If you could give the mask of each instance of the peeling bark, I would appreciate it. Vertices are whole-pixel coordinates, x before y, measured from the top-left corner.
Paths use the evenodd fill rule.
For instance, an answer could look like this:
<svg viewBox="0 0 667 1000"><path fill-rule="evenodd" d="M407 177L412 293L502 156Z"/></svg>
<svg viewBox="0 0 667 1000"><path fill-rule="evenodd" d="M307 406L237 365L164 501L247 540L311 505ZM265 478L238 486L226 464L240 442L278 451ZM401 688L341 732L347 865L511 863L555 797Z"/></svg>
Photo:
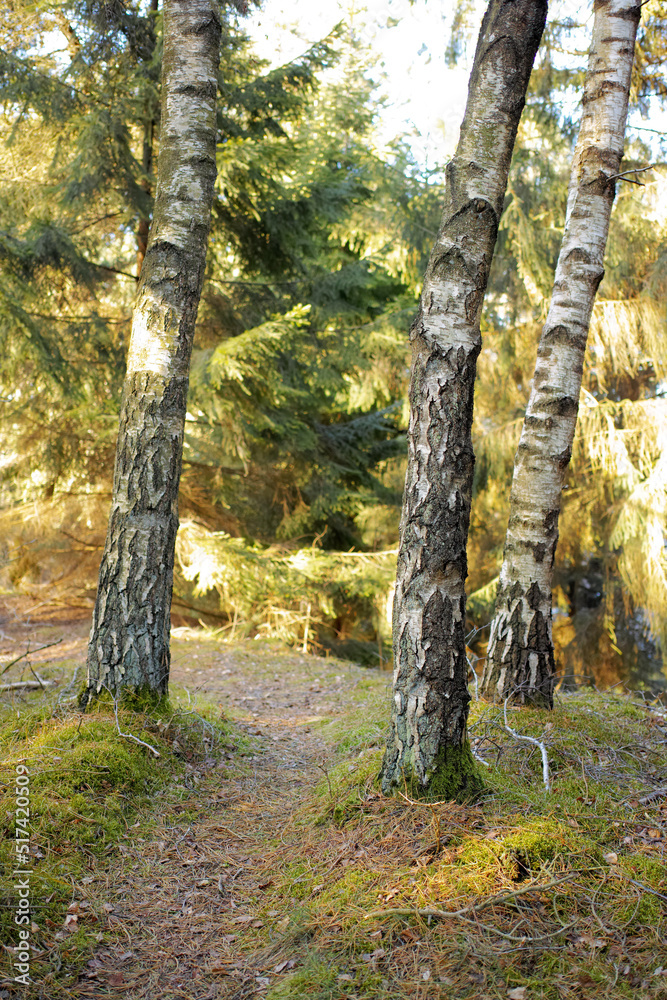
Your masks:
<svg viewBox="0 0 667 1000"><path fill-rule="evenodd" d="M215 175L215 113L221 26L216 0L166 0L164 7L164 44L160 149L155 208L135 306L122 401L109 527L102 560L88 653L88 679L83 704L106 687L114 693L121 689L161 696L167 692L170 660L169 641L175 538L178 525L178 494L192 341L204 274Z"/></svg>
<svg viewBox="0 0 667 1000"><path fill-rule="evenodd" d="M572 165L566 221L549 314L539 342L535 374L515 462L505 549L482 686L484 696L552 706L555 669L552 635L552 577L564 476L570 459L576 423L588 329L595 296L604 272L603 265L616 180L622 161L629 91L640 8L635 0L596 0L592 43L583 99L583 114Z"/></svg>
<svg viewBox="0 0 667 1000"><path fill-rule="evenodd" d="M481 345L480 316L503 203L511 157L533 62L545 23L547 0L491 0L481 27L458 148L447 170L446 200L440 228L425 275L420 312L410 332L413 352L410 399L409 453L403 507L394 610L394 705L382 779L384 792L407 784L414 789L435 791L444 765L448 772L445 783L448 796L471 789L476 780L466 736L468 706L465 616L466 543L469 524L474 461L471 432L476 361ZM452 762L459 770L452 781Z"/></svg>

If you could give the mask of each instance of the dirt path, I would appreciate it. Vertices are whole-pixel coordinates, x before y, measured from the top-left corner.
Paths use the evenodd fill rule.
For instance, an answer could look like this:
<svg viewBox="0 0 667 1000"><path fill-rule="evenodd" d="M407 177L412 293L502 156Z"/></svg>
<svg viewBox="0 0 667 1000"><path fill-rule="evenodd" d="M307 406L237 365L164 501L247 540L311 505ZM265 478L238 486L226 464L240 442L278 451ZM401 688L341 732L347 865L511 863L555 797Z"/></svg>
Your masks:
<svg viewBox="0 0 667 1000"><path fill-rule="evenodd" d="M261 737L254 737L257 752L245 760L241 775L232 762L229 772L202 774L192 770L191 781L198 782L197 795L183 799L181 816L176 805L167 809L163 825L153 830L151 840L129 836L122 848L124 863L114 866L110 875L100 871L90 885L92 896L108 896L109 924L116 937L115 947L104 946L88 964L87 974L74 992L75 996L128 995L138 998L186 998L249 997L264 992L281 957L264 948L256 959L248 958L263 937L262 926L275 924L278 934L286 914L262 912L262 890L272 878L266 862L267 845L289 824L303 787L315 780L315 763L323 748L312 734L293 735L280 724L264 725Z"/></svg>
<svg viewBox="0 0 667 1000"><path fill-rule="evenodd" d="M273 911L264 898L278 873L271 854L289 852L291 842L304 851L294 816L315 783L323 779L332 749L321 736L322 724L346 713L368 682L368 671L345 662L295 654L270 643L246 643L233 646L198 639L197 633L180 629L174 638L171 689L182 700L215 702L242 732L241 745L228 748L223 759L187 766L186 775L165 792L164 799L147 822L130 829L120 846L121 858L96 867L74 884L75 901L82 921L95 913L112 934L105 936L70 997L127 996L154 1000L255 997L264 995L272 982L295 963L283 944L290 913ZM67 611L9 608L2 608L0 655L62 637L62 643L29 657L35 670L42 662L84 665L88 624L87 615L68 616Z"/></svg>
<svg viewBox="0 0 667 1000"><path fill-rule="evenodd" d="M189 778L196 791L174 806L149 841L130 837L122 848L126 861L111 879L90 886L98 897L103 886L109 892L110 922L117 932L117 948L101 950L89 966L88 983L79 985L75 996L130 995L134 998L238 998L261 996L276 977L289 968L290 957L280 946L290 914L268 909L263 897L276 875L270 856L277 848L282 853L300 838L293 816L326 767L331 748L311 728L314 723L340 715L348 705L350 690L367 675L359 668L264 648L211 650L204 643L175 641L172 680L205 698L218 700L224 711L238 719L250 747L242 759L231 750L226 761L210 769L192 767Z"/></svg>
<svg viewBox="0 0 667 1000"><path fill-rule="evenodd" d="M148 808L127 814L127 833L79 870L85 847L76 851L60 882L72 902L63 924L61 910L36 938L43 977L29 997L41 1000L123 997L132 1000L295 1000L304 996L327 1000L492 1000L556 995L566 1000L622 1000L632 995L665 1000L666 939L664 922L666 817L665 718L663 709L618 693L564 692L550 716L516 708L514 727L546 741L555 777L553 792L544 793L539 761L503 729L501 710L475 703L471 716L482 754L490 760L488 800L472 805L414 803L381 796L373 783L381 761L390 677L341 662L306 656L266 642L221 643L199 631L176 630L173 642L172 700L186 709L205 701L233 721L226 741L202 761L202 742L185 725L168 730L185 762ZM11 677L30 670L57 682L57 693L86 658L87 614L0 601L0 655L4 663L27 647L62 640L13 666ZM453 912L417 922L414 909L443 905ZM69 824L88 820L75 812L66 816L62 842L67 843ZM17 711L24 695L11 691Z"/></svg>

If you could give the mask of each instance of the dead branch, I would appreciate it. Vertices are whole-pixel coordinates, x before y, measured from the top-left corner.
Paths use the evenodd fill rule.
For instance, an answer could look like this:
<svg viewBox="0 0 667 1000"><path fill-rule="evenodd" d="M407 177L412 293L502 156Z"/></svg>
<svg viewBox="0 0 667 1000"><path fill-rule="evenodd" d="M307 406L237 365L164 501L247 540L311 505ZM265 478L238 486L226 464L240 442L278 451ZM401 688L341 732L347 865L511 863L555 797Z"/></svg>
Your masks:
<svg viewBox="0 0 667 1000"><path fill-rule="evenodd" d="M507 716L507 706L510 695L505 700L503 708L504 716L504 726L507 732L517 740L529 742L539 748L542 756L543 772L543 782L547 791L551 791L549 765L546 747L543 742L532 737L519 734L509 726Z"/></svg>
<svg viewBox="0 0 667 1000"><path fill-rule="evenodd" d="M578 923L578 919L575 920L554 930L541 935L529 936L514 935L503 931L491 925L479 923L478 921L464 917L460 917L460 919L486 931L491 932L507 940L522 943L530 943L550 938L563 933L573 927Z"/></svg>
<svg viewBox="0 0 667 1000"><path fill-rule="evenodd" d="M157 749L148 743L131 734L123 733L120 728L118 713L118 700L112 695L113 699L115 719L117 731L120 736L131 740L138 744L143 746L150 750L154 755L158 759L161 755Z"/></svg>
<svg viewBox="0 0 667 1000"><path fill-rule="evenodd" d="M493 896L476 903L455 911L450 911L433 908L392 908L383 910L373 911L365 915L364 919L380 918L391 915L398 916L405 916L434 917L442 919L462 918L469 913L476 913L492 905L499 905L529 892L541 892L571 880L581 872L576 871L547 883L524 886L512 892Z"/></svg>
<svg viewBox="0 0 667 1000"><path fill-rule="evenodd" d="M645 805L661 797L667 796L667 786L665 786L654 790L654 791L649 794L639 799L634 799L634 797L627 798L618 803L621 805L629 804L636 801L638 805Z"/></svg>
<svg viewBox="0 0 667 1000"><path fill-rule="evenodd" d="M42 680L38 676L36 680L28 680L9 683L0 685L0 692L14 690L35 690L40 689L44 690L47 685L52 685L56 683L56 681L50 680Z"/></svg>
<svg viewBox="0 0 667 1000"><path fill-rule="evenodd" d="M28 649L28 650L13 660L6 664L4 666L0 672L0 676L4 675L11 667L32 653L36 653L44 649L58 644L62 642L62 637L59 639L42 645L33 650Z"/></svg>

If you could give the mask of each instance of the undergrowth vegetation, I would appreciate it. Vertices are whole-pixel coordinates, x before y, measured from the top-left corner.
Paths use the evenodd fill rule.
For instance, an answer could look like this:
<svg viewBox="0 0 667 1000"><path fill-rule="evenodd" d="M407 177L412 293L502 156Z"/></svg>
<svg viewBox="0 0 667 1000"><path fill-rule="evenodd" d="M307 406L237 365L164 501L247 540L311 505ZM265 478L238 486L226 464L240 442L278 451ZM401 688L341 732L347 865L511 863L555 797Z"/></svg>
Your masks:
<svg viewBox="0 0 667 1000"><path fill-rule="evenodd" d="M388 675L321 658L298 656L272 643L223 643L203 634L174 640L190 683L216 693L216 706L132 713L103 703L81 717L62 695L38 691L3 709L0 728L3 793L3 870L11 871L12 782L17 762L27 762L31 776L31 860L34 872L33 996L133 995L133 1000L168 1000L180 982L189 997L343 1000L571 1000L667 997L667 870L664 857L667 828L667 714L660 701L650 703L618 691L560 691L553 712L497 707L476 701L471 704L470 737L485 790L476 802L460 803L414 800L407 789L388 799L377 784L388 720ZM13 939L11 882L3 884L2 938ZM516 738L529 735L546 747L552 790L544 787L541 748Z"/></svg>
<svg viewBox="0 0 667 1000"><path fill-rule="evenodd" d="M24 695L16 705L0 705L0 870L7 874L0 882L0 939L12 943L15 937L16 890L11 872L18 867L14 839L22 833L17 827L14 785L18 767L29 776L30 854L24 865L30 869L31 910L33 953L30 976L43 986L60 973L66 983L74 981L84 961L102 939L101 929L106 915L103 909L75 902L75 885L92 881L91 873L119 854L132 826L139 826L151 806L190 771L208 768L238 741L211 706L196 712L166 702L150 711L129 710L100 699L94 710L83 715L74 709L71 683L56 700L40 693ZM49 669L45 669L41 678L49 684Z"/></svg>
<svg viewBox="0 0 667 1000"><path fill-rule="evenodd" d="M319 781L311 800L296 819L303 844L298 862L285 855L281 875L263 903L266 911L293 905L290 950L303 956L298 969L267 990L271 1000L308 996L324 1000L354 998L499 997L545 998L665 996L667 873L664 863L666 821L664 743L667 728L662 710L624 696L587 691L560 695L554 713L512 710L511 728L545 741L554 790L543 788L540 750L515 740L505 728L502 709L475 702L471 716L471 732L478 755L490 765L483 769L486 791L476 804L414 801L405 793L388 800L378 792L377 778L382 756L383 725L374 735L367 719L356 743L345 723L341 740L333 730L336 762Z"/></svg>

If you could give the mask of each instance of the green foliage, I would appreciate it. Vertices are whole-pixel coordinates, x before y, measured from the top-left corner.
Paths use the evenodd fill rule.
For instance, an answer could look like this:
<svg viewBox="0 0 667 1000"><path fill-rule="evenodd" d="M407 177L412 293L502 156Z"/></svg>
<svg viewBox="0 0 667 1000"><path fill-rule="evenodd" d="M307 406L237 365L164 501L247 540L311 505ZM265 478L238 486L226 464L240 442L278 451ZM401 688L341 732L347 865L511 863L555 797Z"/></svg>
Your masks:
<svg viewBox="0 0 667 1000"><path fill-rule="evenodd" d="M325 641L325 633L336 625L339 636L357 628L357 638L365 638L358 622L366 620L371 635L389 636L387 605L395 574L395 551L368 553L345 553L325 551L311 547L289 551L248 545L223 533L213 533L193 522L181 525L176 552L182 578L193 585L193 596L216 594L216 607L212 608L245 634L275 636L292 643L313 641Z"/></svg>
<svg viewBox="0 0 667 1000"><path fill-rule="evenodd" d="M208 526L264 543L297 538L316 539L328 549L364 546L355 517L375 505L398 506L398 491L383 484L383 466L402 451L405 335L426 250L423 222L438 195L417 174L406 148L397 143L388 161L375 154L371 135L376 108L363 59L337 29L291 64L267 71L252 53L238 22L231 15L224 29L220 76L218 176L207 273L196 337L181 508L203 518ZM1 489L4 502L108 488L136 270L141 262L151 210L159 132L161 16L134 1L100 15L95 7L54 1L46 5L32 46L8 45L0 71L4 168L9 180L0 198L0 387L3 413ZM53 28L61 32L67 52L45 52L43 37Z"/></svg>

